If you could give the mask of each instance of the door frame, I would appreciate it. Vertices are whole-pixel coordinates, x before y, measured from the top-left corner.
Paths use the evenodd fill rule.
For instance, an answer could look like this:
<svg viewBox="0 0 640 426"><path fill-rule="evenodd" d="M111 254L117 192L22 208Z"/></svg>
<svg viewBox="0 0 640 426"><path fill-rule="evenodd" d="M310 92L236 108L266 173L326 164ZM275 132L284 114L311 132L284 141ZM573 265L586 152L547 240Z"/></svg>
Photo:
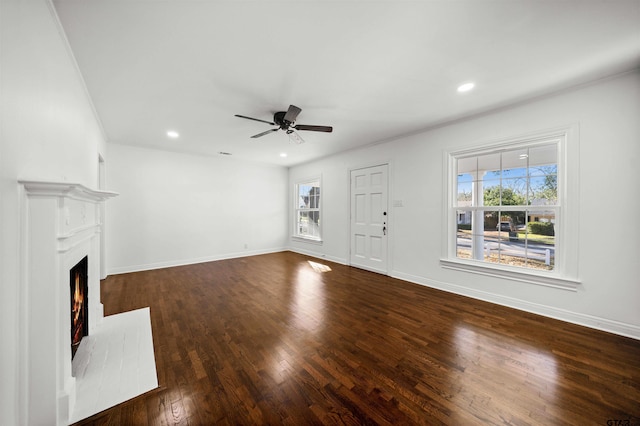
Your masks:
<svg viewBox="0 0 640 426"><path fill-rule="evenodd" d="M100 237L99 235L100 243L100 256L99 279L101 280L107 278L106 251L106 204L103 200L99 205L100 217ZM106 190L106 163L103 155L99 153L98 156L98 190Z"/></svg>
<svg viewBox="0 0 640 426"><path fill-rule="evenodd" d="M391 204L392 182L393 169L391 160L382 160L362 164L348 168L347 179L348 189L347 193L348 221L347 244L348 250L347 265L361 269L370 270L359 266L355 266L351 264L352 245L351 242L352 233L351 206L352 199L351 176L353 171L387 165L387 228L393 230L394 228L394 217L393 213L390 209ZM387 234L386 258L386 270L382 272L378 270L371 270L371 272L380 273L389 276L392 269L392 251L393 231Z"/></svg>

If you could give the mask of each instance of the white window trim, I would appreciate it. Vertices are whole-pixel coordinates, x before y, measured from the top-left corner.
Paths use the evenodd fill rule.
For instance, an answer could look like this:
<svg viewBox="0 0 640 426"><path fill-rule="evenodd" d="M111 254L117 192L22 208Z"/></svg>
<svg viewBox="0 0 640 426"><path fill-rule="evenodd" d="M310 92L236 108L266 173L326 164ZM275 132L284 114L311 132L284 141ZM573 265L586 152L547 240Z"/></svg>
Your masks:
<svg viewBox="0 0 640 426"><path fill-rule="evenodd" d="M552 287L576 291L581 283L578 277L579 227L579 139L578 124L568 126L506 139L489 141L466 148L443 152L444 193L443 206L442 256L440 262L443 268ZM455 191L457 180L456 159L468 155L478 155L546 141L551 139L558 140L557 172L559 189L556 221L559 229L556 235L556 261L553 271L543 271L457 258L456 249Z"/></svg>
<svg viewBox="0 0 640 426"><path fill-rule="evenodd" d="M294 240L316 244L322 244L322 236L323 232L322 228L323 212L323 191L322 176L318 176L310 178L297 180L294 184L293 209L293 224L292 239ZM299 186L305 184L314 183L318 182L320 189L320 205L318 209L320 216L320 220L319 233L318 237L311 236L299 235L297 229L298 221L298 204Z"/></svg>

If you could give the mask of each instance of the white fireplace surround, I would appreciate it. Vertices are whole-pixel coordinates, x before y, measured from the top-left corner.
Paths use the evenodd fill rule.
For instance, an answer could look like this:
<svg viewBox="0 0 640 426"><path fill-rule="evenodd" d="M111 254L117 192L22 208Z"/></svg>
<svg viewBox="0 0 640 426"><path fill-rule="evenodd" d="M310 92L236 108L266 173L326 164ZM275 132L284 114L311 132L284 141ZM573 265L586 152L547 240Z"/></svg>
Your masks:
<svg viewBox="0 0 640 426"><path fill-rule="evenodd" d="M63 182L47 182L27 180L19 180L22 201L21 248L21 266L20 321L18 325L20 336L18 382L21 417L26 420L25 424L46 424L67 425L73 412L76 396L76 382L72 375L70 321L70 298L69 275L71 268L88 255L88 292L89 336L103 319L103 307L100 301L100 239L102 223L100 204L104 201L117 195L113 192L93 190L79 184Z"/></svg>

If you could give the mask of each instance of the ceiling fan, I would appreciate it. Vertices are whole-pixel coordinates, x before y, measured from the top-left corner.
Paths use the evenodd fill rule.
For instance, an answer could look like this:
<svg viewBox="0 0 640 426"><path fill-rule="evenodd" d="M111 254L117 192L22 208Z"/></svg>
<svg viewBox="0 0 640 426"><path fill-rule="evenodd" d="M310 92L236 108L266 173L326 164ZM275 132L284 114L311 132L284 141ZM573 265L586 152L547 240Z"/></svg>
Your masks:
<svg viewBox="0 0 640 426"><path fill-rule="evenodd" d="M289 135L291 140L299 144L305 142L294 130L304 131L332 132L333 128L329 126L307 125L294 123L301 110L300 108L294 105L290 105L287 111L279 111L274 114L272 122L242 115L236 114L236 117L262 122L274 126L278 126L277 128L271 129L252 136L250 138L258 138L279 130L283 130Z"/></svg>

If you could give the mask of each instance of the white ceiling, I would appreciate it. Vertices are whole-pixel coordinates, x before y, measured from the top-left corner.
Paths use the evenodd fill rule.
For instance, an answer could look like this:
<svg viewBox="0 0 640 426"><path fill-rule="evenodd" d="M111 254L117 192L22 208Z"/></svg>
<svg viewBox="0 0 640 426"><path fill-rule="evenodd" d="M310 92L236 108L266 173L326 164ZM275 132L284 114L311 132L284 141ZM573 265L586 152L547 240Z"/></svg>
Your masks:
<svg viewBox="0 0 640 426"><path fill-rule="evenodd" d="M640 1L457 0L408 1L396 0L356 1L300 0L284 1L128 0L53 0L109 142L208 155L229 152L236 158L289 166L348 149L413 133L450 121L514 103L640 66ZM250 136L271 128L267 124L236 118L237 113L271 121L274 112L287 109L290 103L302 108L297 123L334 126L334 133L300 132L306 143L294 145L282 131L253 140ZM476 89L463 95L456 91L458 84L474 80ZM178 139L167 138L166 131L172 129L181 133Z"/></svg>

